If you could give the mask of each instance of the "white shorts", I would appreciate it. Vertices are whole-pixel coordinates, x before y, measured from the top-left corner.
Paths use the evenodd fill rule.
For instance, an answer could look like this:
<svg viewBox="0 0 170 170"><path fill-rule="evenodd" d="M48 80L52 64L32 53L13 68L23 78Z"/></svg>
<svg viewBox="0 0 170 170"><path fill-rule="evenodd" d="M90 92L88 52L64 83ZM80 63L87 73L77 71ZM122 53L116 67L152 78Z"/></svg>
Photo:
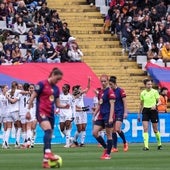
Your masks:
<svg viewBox="0 0 170 170"><path fill-rule="evenodd" d="M59 122L61 123L62 122L66 122L67 120L71 121L72 119L72 114L64 115L65 114L60 114L59 117Z"/></svg>
<svg viewBox="0 0 170 170"><path fill-rule="evenodd" d="M5 117L6 121L7 122L15 122L19 120L20 120L19 117L19 112L17 111L13 112L8 113L6 119Z"/></svg>
<svg viewBox="0 0 170 170"><path fill-rule="evenodd" d="M76 112L75 115L75 120L74 118L75 124L87 124L87 113L85 112Z"/></svg>

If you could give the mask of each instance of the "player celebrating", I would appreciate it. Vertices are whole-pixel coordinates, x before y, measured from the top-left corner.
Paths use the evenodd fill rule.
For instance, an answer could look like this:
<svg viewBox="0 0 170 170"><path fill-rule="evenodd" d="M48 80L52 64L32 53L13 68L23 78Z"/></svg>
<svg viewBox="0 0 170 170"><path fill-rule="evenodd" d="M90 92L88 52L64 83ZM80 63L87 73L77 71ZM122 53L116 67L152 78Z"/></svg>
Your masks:
<svg viewBox="0 0 170 170"><path fill-rule="evenodd" d="M112 152L118 152L117 143L117 132L121 138L122 139L124 144L124 148L123 148L125 152L128 151L128 144L125 138L124 132L121 129L122 124L123 120L123 119L127 118L127 109L126 96L125 92L122 88L118 87L116 82L116 78L115 76L111 76L109 80L109 84L111 88L112 88L114 92L116 97L114 111L115 115L114 120L113 135L112 133L113 141L113 147Z"/></svg>
<svg viewBox="0 0 170 170"><path fill-rule="evenodd" d="M102 75L100 78L101 83L102 85L102 89L99 94L99 102L97 107L95 111L94 112L94 117L97 113L98 115L98 116L95 122L94 121L93 131L93 135L99 143L103 146L104 150L104 152L102 156L101 155L101 159L111 159L110 152L111 154L112 144L112 137L113 123L114 109L115 95L113 91L109 86L108 76L106 75ZM105 128L106 130L107 142L107 146L104 140L100 135L99 137L99 131L100 131ZM98 113L99 111L99 114Z"/></svg>
<svg viewBox="0 0 170 170"><path fill-rule="evenodd" d="M1 107L0 112L0 123L3 123L4 132L3 133L3 141L2 148L7 149L8 147L8 143L4 141L6 141L5 136L6 138L6 134L7 126L6 120L8 113L8 100L6 96L8 90L8 86L7 85L3 85L1 86L0 86L2 93L0 95L0 109Z"/></svg>
<svg viewBox="0 0 170 170"><path fill-rule="evenodd" d="M140 101L141 99L140 106L138 117L138 121L140 121L140 114L142 111L142 121L144 133L143 132L144 146L143 150L146 151L150 150L149 149L149 137L148 133L149 121L153 122L152 123L153 130L155 134L157 141L158 145L157 149L160 150L162 149L161 141L161 137L159 132L158 129L158 120L159 122L158 111L156 110L157 104L158 106L159 96L160 98L158 91L152 88L152 80L148 79L146 79L143 81L145 86L145 90L142 91L140 95Z"/></svg>
<svg viewBox="0 0 170 170"><path fill-rule="evenodd" d="M35 140L36 132L36 127L37 123L36 114L36 99L34 99L33 104L30 110L31 118L32 119L31 126L32 135L31 142L31 146L33 149ZM30 84L29 89L30 94L34 94L33 93L35 89L35 88L34 84ZM29 101L28 102L29 104Z"/></svg>
<svg viewBox="0 0 170 170"><path fill-rule="evenodd" d="M10 134L12 128L12 124L14 123L16 130L16 142L15 146L17 149L20 145L20 140L21 128L21 124L19 118L19 95L21 91L22 90L18 90L17 87L18 83L14 81L15 82L12 82L11 88L8 92L6 96L8 100L9 113L7 119L7 129L5 135L5 142L8 146L8 142Z"/></svg>
<svg viewBox="0 0 170 170"><path fill-rule="evenodd" d="M85 111L89 111L89 108L87 107L85 107L84 102L84 95L89 91L90 87L91 78L89 77L88 76L88 80L87 89L86 87L83 91L80 85L77 85L73 87L73 95L75 98L75 103L74 101L75 109L75 123L77 128L77 132L76 130L74 137L74 141L73 141L76 146L78 146L78 144L77 140L80 134L81 134L80 143L80 147L83 147L84 145L84 143L86 135L87 116L87 112Z"/></svg>
<svg viewBox="0 0 170 170"><path fill-rule="evenodd" d="M56 85L62 78L63 74L62 71L57 68L54 68L51 72L47 80L41 81L36 85L35 90L31 96L28 107L28 111L26 117L28 120L32 118L31 117L30 110L33 104L34 99L36 98L37 102L37 107L36 114L37 120L39 123L41 127L44 132L44 151L43 168L50 168L49 163L48 165L48 160L55 160L57 159L51 150L51 146L52 132L54 128L54 110L55 103L58 108L62 109L66 108L67 109L71 106L67 105L62 105L60 104L59 95L59 89Z"/></svg>
<svg viewBox="0 0 170 170"><path fill-rule="evenodd" d="M73 112L72 109L72 95L69 93L70 89L70 85L68 84L64 84L62 88L62 93L60 95L60 102L62 105L66 105L68 104L71 106L67 109L60 109L59 112L60 119L59 120L60 124L60 128L61 132L65 135L66 139L66 145L63 147L68 148L69 148L71 143L70 143L71 127L71 122L73 117L72 112Z"/></svg>
<svg viewBox="0 0 170 170"><path fill-rule="evenodd" d="M29 87L30 85L27 83L26 82L23 86L23 88L22 95L20 92L19 97L19 113L22 129L22 136L24 144L23 143L23 148L29 148L31 141L32 134L31 129L31 124L30 120L27 120L26 117L27 110L28 106L28 102L30 98Z"/></svg>

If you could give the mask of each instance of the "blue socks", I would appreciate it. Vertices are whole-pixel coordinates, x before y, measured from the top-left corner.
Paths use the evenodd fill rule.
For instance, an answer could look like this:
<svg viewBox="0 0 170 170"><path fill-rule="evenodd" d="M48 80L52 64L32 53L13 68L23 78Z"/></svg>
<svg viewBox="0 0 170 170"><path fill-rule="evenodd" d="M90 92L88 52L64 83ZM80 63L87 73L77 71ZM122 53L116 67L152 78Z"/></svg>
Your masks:
<svg viewBox="0 0 170 170"><path fill-rule="evenodd" d="M50 129L46 130L44 132L44 153L46 149L51 149L51 142L52 134L52 130Z"/></svg>
<svg viewBox="0 0 170 170"><path fill-rule="evenodd" d="M105 150L107 146L104 140L101 136L98 136L96 139L98 142L99 143L103 146L103 147Z"/></svg>
<svg viewBox="0 0 170 170"><path fill-rule="evenodd" d="M112 133L113 143L113 148L117 148L117 133Z"/></svg>

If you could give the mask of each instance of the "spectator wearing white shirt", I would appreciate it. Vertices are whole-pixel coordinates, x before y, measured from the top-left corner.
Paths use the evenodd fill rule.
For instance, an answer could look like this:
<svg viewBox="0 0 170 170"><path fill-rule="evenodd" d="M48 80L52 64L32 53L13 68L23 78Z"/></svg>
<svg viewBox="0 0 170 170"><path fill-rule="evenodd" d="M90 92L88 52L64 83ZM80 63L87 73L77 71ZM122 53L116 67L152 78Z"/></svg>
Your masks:
<svg viewBox="0 0 170 170"><path fill-rule="evenodd" d="M68 51L68 55L70 58L70 62L81 62L81 59L83 55L82 51L76 46L77 45L72 44L72 48Z"/></svg>
<svg viewBox="0 0 170 170"><path fill-rule="evenodd" d="M15 23L14 24L14 32L17 34L21 35L26 33L26 29L27 29L25 21L24 23L22 17L19 17Z"/></svg>

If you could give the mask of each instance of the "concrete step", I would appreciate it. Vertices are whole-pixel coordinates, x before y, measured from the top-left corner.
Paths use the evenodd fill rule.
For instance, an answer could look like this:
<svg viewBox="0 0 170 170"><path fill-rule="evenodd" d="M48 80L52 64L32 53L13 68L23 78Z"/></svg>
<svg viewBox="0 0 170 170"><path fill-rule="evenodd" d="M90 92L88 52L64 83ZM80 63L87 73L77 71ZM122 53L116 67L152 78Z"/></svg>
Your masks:
<svg viewBox="0 0 170 170"><path fill-rule="evenodd" d="M121 56L122 54L121 50L120 53L118 50L117 52L115 48L115 51L96 51L98 50L94 51L83 51L83 53L86 57L86 55L89 56L97 56L95 55L99 56L97 55L103 56L101 55L106 56L110 56L114 55L112 56L116 55Z"/></svg>
<svg viewBox="0 0 170 170"><path fill-rule="evenodd" d="M115 44L109 45L110 44L106 45L100 45L96 44L92 45L81 45L79 42L79 47L82 49L86 49L90 48L99 49L104 48L105 49L116 48L120 48L120 45L119 44Z"/></svg>

